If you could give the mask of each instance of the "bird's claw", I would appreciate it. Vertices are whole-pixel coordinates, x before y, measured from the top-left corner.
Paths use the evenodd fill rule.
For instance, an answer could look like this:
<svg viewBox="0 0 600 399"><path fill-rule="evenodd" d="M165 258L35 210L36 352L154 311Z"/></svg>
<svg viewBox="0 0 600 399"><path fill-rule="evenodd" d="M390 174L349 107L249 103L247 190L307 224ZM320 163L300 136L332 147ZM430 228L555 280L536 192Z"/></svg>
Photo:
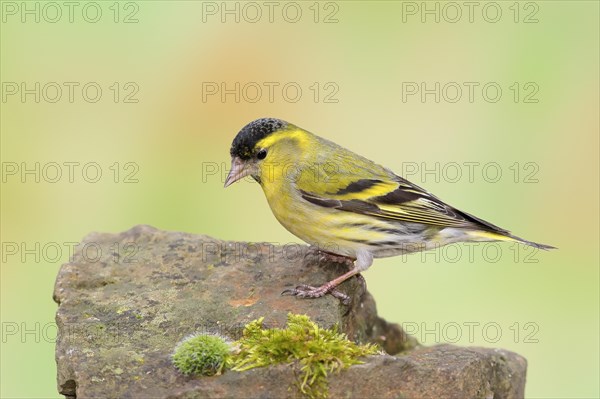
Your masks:
<svg viewBox="0 0 600 399"><path fill-rule="evenodd" d="M301 298L318 298L323 296L329 294L341 301L344 305L348 305L350 302L350 297L342 292L327 284L319 287L316 287L304 284L301 284L292 289L288 289L284 290L281 294L283 296L288 295L295 296Z"/></svg>
<svg viewBox="0 0 600 399"><path fill-rule="evenodd" d="M354 265L354 259L351 258L346 256L334 254L332 253L319 250L320 260L322 261L326 261L328 260L335 263L345 264L351 267Z"/></svg>

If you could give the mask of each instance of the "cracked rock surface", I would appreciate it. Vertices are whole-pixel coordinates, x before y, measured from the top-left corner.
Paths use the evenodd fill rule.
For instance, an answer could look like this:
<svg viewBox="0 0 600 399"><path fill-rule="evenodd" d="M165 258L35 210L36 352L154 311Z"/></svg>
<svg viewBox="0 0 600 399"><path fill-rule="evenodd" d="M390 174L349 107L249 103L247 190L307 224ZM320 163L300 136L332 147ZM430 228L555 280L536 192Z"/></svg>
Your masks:
<svg viewBox="0 0 600 399"><path fill-rule="evenodd" d="M275 246L264 243L245 243L221 241L207 236L164 231L147 226L137 226L120 234L93 233L84 238L69 262L61 267L55 284L54 299L59 305L56 316L59 330L56 347L58 391L69 398L97 398L101 397L148 398L295 397L299 393L288 389L295 382L294 368L289 364L207 377L182 376L171 364L170 356L176 344L185 337L195 332L212 332L238 339L245 324L262 316L267 327L284 327L288 312L308 315L321 326L327 328L338 324L350 339L360 342L377 342L389 355L370 356L363 365L354 366L329 378L330 397L430 398L519 398L524 396L526 359L506 350L446 345L423 347L397 325L378 318L374 299L356 277L346 282L339 288L353 298L347 307L331 296L308 301L280 295L283 290L301 283L316 285L326 282L346 271L347 265L334 263L307 246Z"/></svg>

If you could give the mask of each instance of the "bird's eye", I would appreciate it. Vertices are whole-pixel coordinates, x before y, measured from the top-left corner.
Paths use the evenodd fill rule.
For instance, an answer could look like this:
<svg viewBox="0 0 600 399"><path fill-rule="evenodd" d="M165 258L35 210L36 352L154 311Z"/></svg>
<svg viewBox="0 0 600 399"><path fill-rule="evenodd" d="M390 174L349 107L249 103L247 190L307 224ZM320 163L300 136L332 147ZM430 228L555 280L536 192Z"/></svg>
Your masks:
<svg viewBox="0 0 600 399"><path fill-rule="evenodd" d="M267 150L266 149L262 149L257 153L256 157L260 160L265 159L265 158L267 154Z"/></svg>

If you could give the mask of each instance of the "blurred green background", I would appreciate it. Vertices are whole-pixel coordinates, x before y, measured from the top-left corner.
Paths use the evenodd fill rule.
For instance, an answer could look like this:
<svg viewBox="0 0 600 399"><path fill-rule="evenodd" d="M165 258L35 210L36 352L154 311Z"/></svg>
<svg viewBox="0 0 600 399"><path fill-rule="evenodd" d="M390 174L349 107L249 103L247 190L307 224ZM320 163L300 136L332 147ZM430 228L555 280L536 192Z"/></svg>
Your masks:
<svg viewBox="0 0 600 399"><path fill-rule="evenodd" d="M1 38L2 265L1 270L1 397L59 397L55 385L53 284L60 265L68 260L68 245L92 231L120 232L140 223L164 229L206 234L223 239L286 243L299 241L276 222L257 184L246 182L222 189L230 142L242 126L258 117L271 116L285 119L360 153L402 174L453 204L528 239L558 246L560 250L532 254L507 244L490 247L457 246L429 255L379 259L365 275L383 318L403 324L427 345L443 342L505 348L520 353L528 359L527 398L599 397L599 200L599 56L598 1L476 2L472 11L462 3L365 1L273 3L166 1L75 3L72 10L60 3L2 1ZM475 162L472 177L465 162ZM434 90L421 98L421 89Z"/></svg>

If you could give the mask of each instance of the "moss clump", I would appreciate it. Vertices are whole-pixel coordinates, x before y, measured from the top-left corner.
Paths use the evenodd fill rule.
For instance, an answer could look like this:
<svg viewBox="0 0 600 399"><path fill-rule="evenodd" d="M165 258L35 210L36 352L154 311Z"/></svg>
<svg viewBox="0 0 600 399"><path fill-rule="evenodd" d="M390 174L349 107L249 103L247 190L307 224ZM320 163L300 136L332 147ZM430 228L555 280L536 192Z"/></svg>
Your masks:
<svg viewBox="0 0 600 399"><path fill-rule="evenodd" d="M219 336L207 334L201 334L188 337L178 344L172 356L172 361L175 367L182 373L186 375L194 374L211 375L221 374L221 373L231 359L231 347L224 339Z"/></svg>
<svg viewBox="0 0 600 399"><path fill-rule="evenodd" d="M233 370L241 371L281 363L298 362L301 369L298 386L303 394L312 398L326 398L328 391L327 374L333 372L337 372L354 364L363 363L357 358L364 356L377 353L379 349L374 345L358 345L348 340L345 334L338 332L336 328L330 330L321 328L305 315L288 314L287 328L262 329L263 318L250 322L244 329L243 336L236 344L239 348L239 352L232 358Z"/></svg>
<svg viewBox="0 0 600 399"><path fill-rule="evenodd" d="M191 336L183 340L176 348L172 357L172 362L179 371L186 375L194 374L211 375L220 374L227 368L240 371L277 364L297 362L300 368L300 372L297 384L300 391L309 398L326 398L328 393L328 373L337 372L352 365L361 363L359 357L377 353L378 349L374 344L360 345L348 340L345 334L337 332L337 328L329 329L322 329L305 315L297 315L289 313L286 328L263 329L262 323L264 318L257 319L245 326L242 338L232 345L219 336L207 334Z"/></svg>

